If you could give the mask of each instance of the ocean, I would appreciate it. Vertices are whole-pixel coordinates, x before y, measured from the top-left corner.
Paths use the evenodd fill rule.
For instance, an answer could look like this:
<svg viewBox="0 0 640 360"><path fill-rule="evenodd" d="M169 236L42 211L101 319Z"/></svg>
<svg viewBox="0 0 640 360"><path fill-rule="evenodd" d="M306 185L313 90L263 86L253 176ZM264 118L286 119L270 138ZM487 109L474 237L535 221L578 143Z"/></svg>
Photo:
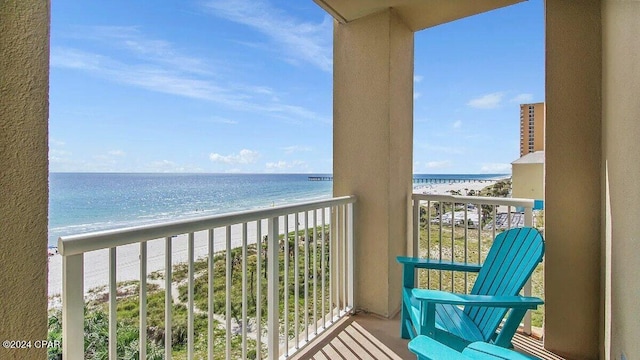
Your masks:
<svg viewBox="0 0 640 360"><path fill-rule="evenodd" d="M58 237L89 232L233 212L328 198L332 195L332 181L308 181L309 176L329 176L325 174L180 174L138 173L49 173L49 223L48 240L49 246L56 246ZM493 179L503 177L499 174L456 174L452 175L415 175L416 178L447 179Z"/></svg>

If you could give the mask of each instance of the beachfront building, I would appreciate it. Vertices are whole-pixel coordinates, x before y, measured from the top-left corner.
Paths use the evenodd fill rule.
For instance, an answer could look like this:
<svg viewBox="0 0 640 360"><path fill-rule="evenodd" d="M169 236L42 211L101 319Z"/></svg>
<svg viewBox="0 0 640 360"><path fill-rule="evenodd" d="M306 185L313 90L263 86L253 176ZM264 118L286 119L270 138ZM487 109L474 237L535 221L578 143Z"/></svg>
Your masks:
<svg viewBox="0 0 640 360"><path fill-rule="evenodd" d="M640 2L604 0L546 0L545 5L546 68L545 271L545 303L544 347L569 359L633 359L640 353L638 312L640 257L636 254L640 229L640 193L634 185L640 174L640 122L638 70L640 21ZM393 317L400 307L401 268L395 261L395 255L410 253L407 246L413 228L411 214L413 67L413 33L439 24L519 2L515 0L458 1L383 0L315 0L336 19L334 27L334 195L356 195L357 201L354 238L356 266L353 270L355 306L385 317ZM50 7L47 1L11 0L0 2L0 190L0 218L2 233L0 244L0 299L0 339L45 339L47 335L47 150L49 38ZM1 359L43 359L47 349L40 347L21 352L0 348ZM78 289L64 288L65 296L77 297Z"/></svg>
<svg viewBox="0 0 640 360"><path fill-rule="evenodd" d="M512 163L512 197L517 198L528 198L540 200L544 200L544 151L536 151L525 155Z"/></svg>
<svg viewBox="0 0 640 360"><path fill-rule="evenodd" d="M541 103L520 104L520 155L521 157L529 153L544 150L545 112L545 102L539 102Z"/></svg>

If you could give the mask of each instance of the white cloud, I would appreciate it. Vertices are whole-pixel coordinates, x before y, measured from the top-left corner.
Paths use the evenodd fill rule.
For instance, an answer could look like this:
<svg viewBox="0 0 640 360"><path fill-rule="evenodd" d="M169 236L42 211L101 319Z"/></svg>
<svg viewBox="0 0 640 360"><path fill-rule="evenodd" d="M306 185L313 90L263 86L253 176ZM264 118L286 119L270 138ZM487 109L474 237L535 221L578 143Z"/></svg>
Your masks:
<svg viewBox="0 0 640 360"><path fill-rule="evenodd" d="M436 152L445 154L458 155L466 153L466 148L455 145L445 146L426 143L415 143L416 147L423 148L430 152Z"/></svg>
<svg viewBox="0 0 640 360"><path fill-rule="evenodd" d="M215 117L210 120L210 121L214 123L225 124L230 125L234 125L238 124L238 121L220 117Z"/></svg>
<svg viewBox="0 0 640 360"><path fill-rule="evenodd" d="M209 156L210 160L214 162L218 162L230 164L245 164L254 163L260 156L258 152L246 149L242 149L239 154L235 154L223 155L216 153L211 153Z"/></svg>
<svg viewBox="0 0 640 360"><path fill-rule="evenodd" d="M423 80L423 76L419 75L414 75L414 82L417 83L421 82Z"/></svg>
<svg viewBox="0 0 640 360"><path fill-rule="evenodd" d="M305 169L307 166L306 162L298 160L295 160L291 162L283 161L282 160L275 162L269 162L265 164L267 171L276 171L281 170L292 169L296 168L298 170Z"/></svg>
<svg viewBox="0 0 640 360"><path fill-rule="evenodd" d="M203 172L203 169L197 166L193 165L182 165L172 161L165 159L149 163L146 167L148 171L153 172L176 173L194 173Z"/></svg>
<svg viewBox="0 0 640 360"><path fill-rule="evenodd" d="M70 152L65 150L55 149L51 148L49 151L49 160L52 164L54 163L61 164L70 163L71 161L70 156L73 154Z"/></svg>
<svg viewBox="0 0 640 360"><path fill-rule="evenodd" d="M73 37L105 44L120 51L109 50L109 56L70 47L55 47L51 49L50 61L51 67L69 69L85 72L99 78L156 92L214 102L238 111L261 113L268 113L273 117L314 120L326 123L331 121L301 106L281 103L278 96L272 88L262 85L233 83L233 78L226 82L222 80L229 71L214 74L207 64L216 60L205 60L183 54L174 48L172 44L163 40L146 38L136 27L82 27L78 32L82 34Z"/></svg>
<svg viewBox="0 0 640 360"><path fill-rule="evenodd" d="M454 129L460 129L462 126L462 121L460 120L456 120L458 121L455 121L452 125Z"/></svg>
<svg viewBox="0 0 640 360"><path fill-rule="evenodd" d="M414 101L415 100L421 97L421 93L419 92L414 92L413 99L414 97Z"/></svg>
<svg viewBox="0 0 640 360"><path fill-rule="evenodd" d="M492 93L470 100L467 105L474 108L485 109L493 109L499 107L502 101L504 96L504 92L496 92Z"/></svg>
<svg viewBox="0 0 640 360"><path fill-rule="evenodd" d="M521 93L523 94L519 94L510 100L510 102L521 104L524 103L531 103L533 100L533 95L528 93Z"/></svg>
<svg viewBox="0 0 640 360"><path fill-rule="evenodd" d="M228 20L249 26L264 34L282 50L293 62L300 60L310 63L324 71L332 72L332 62L331 45L333 22L329 16L325 16L323 21L318 24L303 22L271 6L268 2L259 0L214 0L206 2L205 8L214 14Z"/></svg>
<svg viewBox="0 0 640 360"><path fill-rule="evenodd" d="M284 154L289 154L303 152L309 152L313 150L309 147L305 146L293 145L294 146L290 146L282 148L282 150L286 153Z"/></svg>
<svg viewBox="0 0 640 360"><path fill-rule="evenodd" d="M507 163L484 163L481 167L481 172L484 173L510 173L511 171L511 164Z"/></svg>
<svg viewBox="0 0 640 360"><path fill-rule="evenodd" d="M452 162L449 160L445 160L441 161L433 161L427 162L426 167L429 169L438 169L450 167L452 166Z"/></svg>
<svg viewBox="0 0 640 360"><path fill-rule="evenodd" d="M64 146L66 143L63 141L52 138L49 139L49 144L51 145L60 146Z"/></svg>
<svg viewBox="0 0 640 360"><path fill-rule="evenodd" d="M113 150L108 152L108 155L117 156L124 156L127 154L124 151L120 150Z"/></svg>

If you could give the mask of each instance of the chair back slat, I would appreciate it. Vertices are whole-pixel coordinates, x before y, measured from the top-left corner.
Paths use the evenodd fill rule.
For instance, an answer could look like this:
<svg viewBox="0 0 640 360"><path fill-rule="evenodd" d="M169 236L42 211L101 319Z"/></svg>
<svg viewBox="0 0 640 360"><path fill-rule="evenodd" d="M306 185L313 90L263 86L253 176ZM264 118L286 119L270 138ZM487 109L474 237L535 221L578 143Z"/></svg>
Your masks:
<svg viewBox="0 0 640 360"><path fill-rule="evenodd" d="M497 235L472 289L471 294L484 295L505 295L509 296L518 295L537 265L542 259L544 251L544 241L540 233L534 228L525 227L510 229ZM484 307L466 307L465 312L478 327L487 342L492 337L508 309Z"/></svg>

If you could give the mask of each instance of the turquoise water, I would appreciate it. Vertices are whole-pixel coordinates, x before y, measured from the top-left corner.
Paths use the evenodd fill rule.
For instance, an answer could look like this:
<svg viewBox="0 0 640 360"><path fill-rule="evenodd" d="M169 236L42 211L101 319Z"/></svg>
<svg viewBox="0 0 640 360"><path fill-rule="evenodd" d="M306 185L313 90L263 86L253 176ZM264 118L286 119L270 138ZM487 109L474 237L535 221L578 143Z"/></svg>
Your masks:
<svg viewBox="0 0 640 360"><path fill-rule="evenodd" d="M138 174L106 173L50 173L49 227L49 245L56 245L59 236L137 225L267 207L330 197L332 192L332 183L308 181L308 175L262 174L258 175L238 174Z"/></svg>
<svg viewBox="0 0 640 360"><path fill-rule="evenodd" d="M50 173L49 228L48 241L51 246L56 246L58 237L67 235L202 216L262 208L331 197L332 191L332 181L308 181L308 177L321 174L134 174L112 173ZM496 178L497 174L467 175L415 175L421 178L459 179L477 179Z"/></svg>

